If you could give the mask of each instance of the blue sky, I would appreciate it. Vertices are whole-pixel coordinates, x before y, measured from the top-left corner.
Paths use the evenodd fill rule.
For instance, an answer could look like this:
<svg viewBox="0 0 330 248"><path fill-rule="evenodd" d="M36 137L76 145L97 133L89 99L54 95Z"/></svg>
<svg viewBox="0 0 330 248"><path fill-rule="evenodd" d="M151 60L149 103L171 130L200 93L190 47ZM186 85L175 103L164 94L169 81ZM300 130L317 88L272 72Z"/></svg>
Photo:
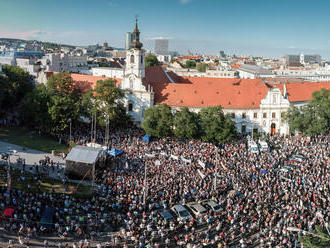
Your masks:
<svg viewBox="0 0 330 248"><path fill-rule="evenodd" d="M174 50L184 53L188 51L210 54L216 54L220 49L230 54L279 57L288 53L318 53L329 59L330 51L330 1L324 0L307 1L303 0L0 0L0 37L33 39L79 45L102 43L106 40L111 46L124 47L125 33L133 29L134 25L134 16L139 14L139 25L145 49L153 49L153 37L170 37L170 50Z"/></svg>

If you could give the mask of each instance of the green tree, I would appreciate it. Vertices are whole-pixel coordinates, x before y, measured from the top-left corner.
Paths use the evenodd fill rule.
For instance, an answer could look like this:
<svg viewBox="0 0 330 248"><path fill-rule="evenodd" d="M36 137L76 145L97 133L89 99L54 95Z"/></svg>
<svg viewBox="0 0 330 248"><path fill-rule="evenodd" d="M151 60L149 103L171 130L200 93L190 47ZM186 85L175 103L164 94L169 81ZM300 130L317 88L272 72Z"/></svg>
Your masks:
<svg viewBox="0 0 330 248"><path fill-rule="evenodd" d="M206 72L206 70L208 67L209 66L205 63L198 63L197 66L197 70L200 72Z"/></svg>
<svg viewBox="0 0 330 248"><path fill-rule="evenodd" d="M216 106L214 107L207 107L202 109L200 113L201 119L201 124L203 131L202 140L209 142L214 142L223 143L229 141L235 137L236 133L236 128L229 115L225 116L221 106Z"/></svg>
<svg viewBox="0 0 330 248"><path fill-rule="evenodd" d="M26 95L24 99L24 103L21 107L19 113L20 119L22 123L27 126L39 129L46 130L51 130L51 120L50 116L48 112L48 107L51 101L51 97L44 84L40 84L31 92Z"/></svg>
<svg viewBox="0 0 330 248"><path fill-rule="evenodd" d="M47 89L54 93L56 92L62 94L71 94L75 95L81 92L80 91L79 89L75 87L73 80L69 72L61 72L59 73L54 74L48 79L47 84Z"/></svg>
<svg viewBox="0 0 330 248"><path fill-rule="evenodd" d="M80 116L79 109L79 102L75 101L75 99L69 95L67 94L62 95L60 94L55 94L51 96L50 106L49 104L48 107L48 112L50 116L52 123L52 129L55 131L62 132L68 129L69 128L70 118L73 122L78 120Z"/></svg>
<svg viewBox="0 0 330 248"><path fill-rule="evenodd" d="M193 112L190 112L188 108L186 107L185 107L175 114L173 122L174 130L174 135L180 138L189 139L194 139L199 137L201 128L200 126L200 122L199 115Z"/></svg>
<svg viewBox="0 0 330 248"><path fill-rule="evenodd" d="M187 60L185 64L185 67L188 68L195 69L196 67L196 62L193 60Z"/></svg>
<svg viewBox="0 0 330 248"><path fill-rule="evenodd" d="M144 121L142 124L142 126L146 133L152 135L156 137L165 137L170 136L172 135L173 117L171 110L171 109L168 105L164 104L160 104L146 110L144 114Z"/></svg>
<svg viewBox="0 0 330 248"><path fill-rule="evenodd" d="M300 132L309 136L313 136L325 133L329 131L330 121L330 90L322 89L321 90L313 93L313 98L308 104L303 106L299 110L297 107L291 106L283 118L288 122L290 128L290 132L293 133L296 131Z"/></svg>
<svg viewBox="0 0 330 248"><path fill-rule="evenodd" d="M315 229L315 233L311 234L308 234L299 239L300 242L303 243L304 247L309 248L326 248L330 247L330 235L327 229L320 226L316 226Z"/></svg>
<svg viewBox="0 0 330 248"><path fill-rule="evenodd" d="M23 99L25 95L33 90L33 83L31 82L29 74L22 69L16 66L7 65L3 65L3 73L7 76L0 76L0 109L7 109L13 107L17 107Z"/></svg>
<svg viewBox="0 0 330 248"><path fill-rule="evenodd" d="M159 65L159 62L156 56L154 55L149 54L149 56L148 54L145 58L145 65L146 67L150 67Z"/></svg>
<svg viewBox="0 0 330 248"><path fill-rule="evenodd" d="M125 107L123 105L122 100L124 96L124 92L120 88L116 87L116 80L110 79L106 80L98 80L94 89L94 103L97 110L100 113L99 118L102 124L105 124L108 119L112 125L126 125L129 121L129 117L127 116Z"/></svg>

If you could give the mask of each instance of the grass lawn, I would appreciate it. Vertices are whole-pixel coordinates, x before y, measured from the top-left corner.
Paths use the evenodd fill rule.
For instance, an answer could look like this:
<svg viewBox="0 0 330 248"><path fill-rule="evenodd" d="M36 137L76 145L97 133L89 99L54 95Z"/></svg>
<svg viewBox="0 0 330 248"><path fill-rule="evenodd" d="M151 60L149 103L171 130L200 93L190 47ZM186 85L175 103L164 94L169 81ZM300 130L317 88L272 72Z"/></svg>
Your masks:
<svg viewBox="0 0 330 248"><path fill-rule="evenodd" d="M0 141L3 141L32 149L38 150L49 153L53 150L58 153L64 152L67 153L68 149L67 145L63 144L59 144L57 140L52 137L43 135L39 135L34 131L22 128L18 128L0 127Z"/></svg>
<svg viewBox="0 0 330 248"><path fill-rule="evenodd" d="M92 192L92 187L88 185L80 184L77 190L78 184L69 183L66 191L64 186L60 180L56 180L45 176L43 176L40 183L40 191L49 193L53 191L56 193L60 193L73 194L78 197L87 197L91 196ZM30 192L39 192L38 183L35 179L36 175L26 172L24 173L25 179L23 182L21 179L21 171L18 169L11 168L11 181L12 189L28 190L28 184L30 184ZM0 165L0 187L6 187L7 179L7 166L4 165Z"/></svg>

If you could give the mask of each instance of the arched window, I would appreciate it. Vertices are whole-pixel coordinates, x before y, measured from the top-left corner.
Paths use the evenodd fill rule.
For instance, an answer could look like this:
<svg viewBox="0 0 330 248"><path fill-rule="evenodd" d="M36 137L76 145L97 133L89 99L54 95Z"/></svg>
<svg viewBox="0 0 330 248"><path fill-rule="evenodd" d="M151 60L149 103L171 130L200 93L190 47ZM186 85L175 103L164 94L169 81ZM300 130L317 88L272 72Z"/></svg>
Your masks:
<svg viewBox="0 0 330 248"><path fill-rule="evenodd" d="M129 88L132 89L133 89L133 79L130 79L129 82Z"/></svg>
<svg viewBox="0 0 330 248"><path fill-rule="evenodd" d="M134 55L131 55L130 58L130 63L134 63Z"/></svg>

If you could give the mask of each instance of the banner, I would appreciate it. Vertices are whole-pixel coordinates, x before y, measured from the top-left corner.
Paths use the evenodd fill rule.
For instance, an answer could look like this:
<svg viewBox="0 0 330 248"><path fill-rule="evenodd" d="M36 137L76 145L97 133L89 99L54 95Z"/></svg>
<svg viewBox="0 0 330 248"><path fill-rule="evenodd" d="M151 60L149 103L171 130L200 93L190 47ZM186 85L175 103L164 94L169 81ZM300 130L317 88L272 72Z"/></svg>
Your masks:
<svg viewBox="0 0 330 248"><path fill-rule="evenodd" d="M181 155L181 160L186 163L191 163L191 160L187 159L186 159L182 156Z"/></svg>
<svg viewBox="0 0 330 248"><path fill-rule="evenodd" d="M205 163L201 162L203 161L198 160L198 164L204 169L205 169Z"/></svg>
<svg viewBox="0 0 330 248"><path fill-rule="evenodd" d="M202 179L206 178L205 177L205 176L199 169L197 170Z"/></svg>
<svg viewBox="0 0 330 248"><path fill-rule="evenodd" d="M171 154L171 158L177 160L179 159L178 156L172 155Z"/></svg>

